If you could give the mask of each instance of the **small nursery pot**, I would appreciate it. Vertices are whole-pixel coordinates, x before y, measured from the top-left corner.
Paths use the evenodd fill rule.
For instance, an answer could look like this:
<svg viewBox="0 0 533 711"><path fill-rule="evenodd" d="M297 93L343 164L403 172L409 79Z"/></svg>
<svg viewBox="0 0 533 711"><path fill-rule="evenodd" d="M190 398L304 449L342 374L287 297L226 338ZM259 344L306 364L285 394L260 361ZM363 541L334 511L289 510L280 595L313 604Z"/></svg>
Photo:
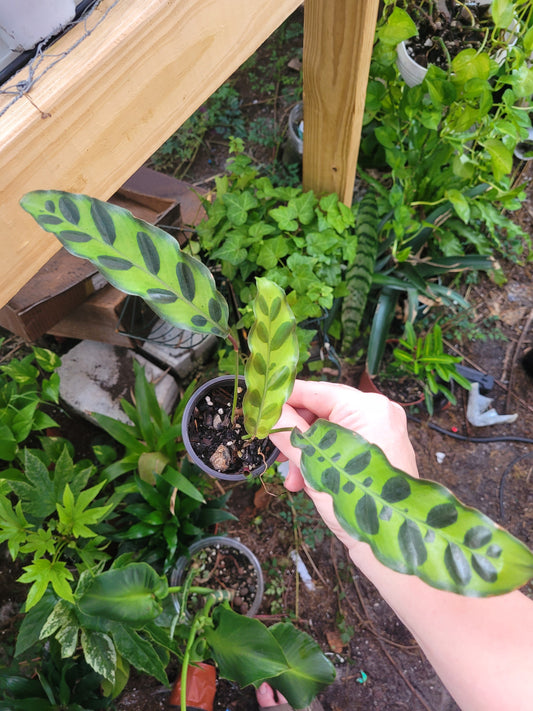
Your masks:
<svg viewBox="0 0 533 711"><path fill-rule="evenodd" d="M241 440L241 435L246 434L242 423L239 432L223 424L230 420L234 381L234 376L221 376L208 381L195 391L185 408L182 420L182 437L187 452L194 463L205 473L215 478L232 481L239 481L258 476L273 464L279 454L279 450L267 438L263 440ZM245 389L244 377L239 376L240 402ZM251 458L254 448L258 451L255 464ZM244 453L242 458L236 455L238 451ZM207 421L206 430L202 423Z"/></svg>
<svg viewBox="0 0 533 711"><path fill-rule="evenodd" d="M233 575L231 568L233 566L236 572L232 581L222 581L218 587L232 588L232 584L235 584L236 594L233 605L239 604L242 609L235 611L240 611L247 616L251 617L257 614L262 601L264 590L264 580L259 560L249 548L236 539L223 536L210 536L193 543L189 548L189 556L183 556L179 558L174 569L171 574L170 581L172 586L181 585L186 579L191 562L197 554L208 549L213 549L216 553L214 563L218 563L220 558L226 556L227 560L222 570L224 575ZM216 572L216 567L209 574L209 581L201 585L216 588L219 577ZM243 566L246 566L244 578L237 586L237 576L242 573ZM174 605L177 611L180 611L179 599L173 594ZM243 604L238 600L237 596L243 599Z"/></svg>
<svg viewBox="0 0 533 711"><path fill-rule="evenodd" d="M202 711L213 711L214 701L216 693L216 670L213 665L203 662L197 662L193 665L189 665L187 670L186 689L186 697L187 709ZM181 685L181 679L179 676L172 689L168 702L168 706L180 707Z"/></svg>

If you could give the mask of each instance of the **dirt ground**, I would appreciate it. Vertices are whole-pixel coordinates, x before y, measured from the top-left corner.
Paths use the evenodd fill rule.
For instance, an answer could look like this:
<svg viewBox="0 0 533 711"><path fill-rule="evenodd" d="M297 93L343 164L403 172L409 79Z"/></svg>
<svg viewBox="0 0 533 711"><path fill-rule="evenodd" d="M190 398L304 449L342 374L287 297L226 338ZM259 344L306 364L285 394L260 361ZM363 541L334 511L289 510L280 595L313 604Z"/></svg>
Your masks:
<svg viewBox="0 0 533 711"><path fill-rule="evenodd" d="M329 535L302 495L288 495L279 479L233 485L229 507L238 517L238 521L220 527L219 531L241 538L259 557L265 574L267 592L259 615L267 622L287 617L311 634L335 664L337 680L318 696L326 711L454 711L458 708L409 634L371 584L351 564L342 545ZM409 431L416 451L421 475L446 485L465 503L477 507L533 548L533 492L531 472L533 467L533 380L526 376L518 361L522 352L533 343L533 261L523 266L501 264L508 280L501 288L484 278L468 287L468 298L474 307L469 319L493 338L451 340L448 345L464 359L464 363L493 376L496 383L489 394L498 413L519 413L516 423L479 428L470 426L466 419L466 393L458 388L456 404L430 418L423 412L410 413ZM7 656L18 619L17 610L24 597L20 584L12 583L20 573L2 545L0 549L0 647ZM154 711L167 709L168 690L150 679L133 674L127 687L115 705L118 711ZM186 179L195 185L210 185L209 179L223 168L224 154L216 141L203 145ZM257 708L253 689L240 690L230 683L219 680L215 708L219 711L253 711ZM315 590L308 590L297 575L289 553L297 548L312 578ZM533 185L528 199L516 219L533 235ZM74 442L91 436L87 423L73 420L64 434ZM342 373L342 380L356 386L355 376L349 371ZM260 103L253 110L264 113L268 109ZM533 598L532 582L523 591ZM280 114L286 113L288 107L281 105ZM170 677L178 671L171 666Z"/></svg>

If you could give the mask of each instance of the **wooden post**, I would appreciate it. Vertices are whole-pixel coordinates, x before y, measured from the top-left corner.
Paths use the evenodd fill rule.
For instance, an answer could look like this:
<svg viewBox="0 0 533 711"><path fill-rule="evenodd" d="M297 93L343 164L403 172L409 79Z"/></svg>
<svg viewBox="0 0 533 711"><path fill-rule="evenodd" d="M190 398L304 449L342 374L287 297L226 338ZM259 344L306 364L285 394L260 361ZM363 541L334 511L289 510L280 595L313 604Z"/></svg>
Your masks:
<svg viewBox="0 0 533 711"><path fill-rule="evenodd" d="M319 194L336 192L346 205L351 205L370 62L372 52L379 0L305 0L303 68L304 88L304 122L303 181L305 189L312 189Z"/></svg>

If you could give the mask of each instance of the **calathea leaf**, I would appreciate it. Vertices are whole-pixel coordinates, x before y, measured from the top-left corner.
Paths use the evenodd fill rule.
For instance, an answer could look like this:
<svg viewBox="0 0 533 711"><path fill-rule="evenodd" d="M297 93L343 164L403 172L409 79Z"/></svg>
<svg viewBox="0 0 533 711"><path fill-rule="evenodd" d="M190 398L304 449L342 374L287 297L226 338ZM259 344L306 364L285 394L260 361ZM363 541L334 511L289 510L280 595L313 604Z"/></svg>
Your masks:
<svg viewBox="0 0 533 711"><path fill-rule="evenodd" d="M21 206L29 212L43 229L53 233L69 252L92 262L112 285L126 293L141 296L152 309L165 320L181 328L203 333L211 333L224 338L228 332L228 309L226 301L217 290L210 271L198 260L181 251L176 240L162 230L134 217L129 211L91 197L59 191L32 191L21 199Z"/></svg>
<svg viewBox="0 0 533 711"><path fill-rule="evenodd" d="M296 374L299 352L295 318L287 303L283 290L275 283L265 278L256 278L257 294L253 304L255 322L250 331L248 339L250 354L245 367L245 378L247 390L243 400L244 420L246 430L251 436L265 438L279 418L282 407L292 390Z"/></svg>
<svg viewBox="0 0 533 711"><path fill-rule="evenodd" d="M341 526L354 538L369 543L376 557L387 566L399 572L416 575L433 587L475 597L503 594L525 584L533 575L533 554L527 547L480 512L463 505L446 489L437 483L414 478L392 466L380 449L352 431L324 420L317 420L305 434L293 429L291 443L302 450L301 471L307 483L316 490L332 495L335 514Z"/></svg>

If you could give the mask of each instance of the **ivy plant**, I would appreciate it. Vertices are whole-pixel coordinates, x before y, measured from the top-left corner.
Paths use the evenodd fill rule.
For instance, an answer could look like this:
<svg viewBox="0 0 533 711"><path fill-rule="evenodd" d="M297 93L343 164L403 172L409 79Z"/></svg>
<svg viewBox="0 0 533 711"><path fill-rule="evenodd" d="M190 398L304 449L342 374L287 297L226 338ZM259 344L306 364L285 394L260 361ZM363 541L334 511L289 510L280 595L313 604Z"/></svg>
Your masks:
<svg viewBox="0 0 533 711"><path fill-rule="evenodd" d="M29 354L21 358L13 358L8 362L0 366L0 460L5 462L10 472L4 471L2 476L17 476L17 465L23 452L24 444L31 434L39 433L48 428L56 426L56 422L44 411L43 406L59 403L59 377L56 371L60 364L60 358L50 350L34 346Z"/></svg>
<svg viewBox="0 0 533 711"><path fill-rule="evenodd" d="M177 242L164 232L135 218L127 211L86 196L54 191L38 191L25 195L21 205L47 230L54 233L66 247L76 255L88 258L119 288L144 297L155 304L164 318L194 330L200 329L219 335L225 334L235 342L227 322L228 307L215 288L214 281L202 263L181 251ZM452 529L461 538L472 541L472 515L444 490L437 487L428 503L418 484L408 484L419 509L403 507L386 523L393 509L384 504L395 501L398 477L410 483L410 478L390 465L383 454L377 455L374 446L332 423L322 422L307 433L292 433L295 443L307 442L303 448L303 473L314 487L329 487L340 521L344 521L346 506L350 512L361 497L355 524L349 531L359 535L371 536L376 555L393 568L417 575L436 587L449 587L450 572L438 546L429 545L432 531L421 533L422 513L427 526L437 520L436 529ZM255 358L252 382L252 406L260 411L271 428L275 422L292 386L296 371L297 349L293 343L291 362L284 351L284 363L278 363L279 373L273 374L268 364L279 332L288 338L294 333L294 319L287 310L286 324L276 321L284 302L283 291L269 281L264 291L259 279L253 340L263 359ZM478 596L502 593L525 583L533 574L533 554L507 532L496 533L496 525L491 524L499 545L494 567L498 574L463 576L456 590L464 594ZM404 557L410 552L398 544L398 531L412 531L415 527L426 542L427 561L421 557L407 564ZM365 491L379 474L379 492ZM437 512L450 511L453 505L454 517L435 518ZM332 445L342 437L343 447L330 454ZM483 514L473 513L474 519L485 526ZM341 476L347 480L341 485L329 485ZM368 506L371 523L367 526L364 516ZM482 558L492 564L489 554L475 553ZM390 502L382 494L394 488ZM456 548L449 545L447 556L455 555ZM260 431L257 418L252 416L253 427ZM257 404L264 392L267 396L259 409ZM383 498L383 506L377 506L375 496ZM261 387L261 377L268 384Z"/></svg>

